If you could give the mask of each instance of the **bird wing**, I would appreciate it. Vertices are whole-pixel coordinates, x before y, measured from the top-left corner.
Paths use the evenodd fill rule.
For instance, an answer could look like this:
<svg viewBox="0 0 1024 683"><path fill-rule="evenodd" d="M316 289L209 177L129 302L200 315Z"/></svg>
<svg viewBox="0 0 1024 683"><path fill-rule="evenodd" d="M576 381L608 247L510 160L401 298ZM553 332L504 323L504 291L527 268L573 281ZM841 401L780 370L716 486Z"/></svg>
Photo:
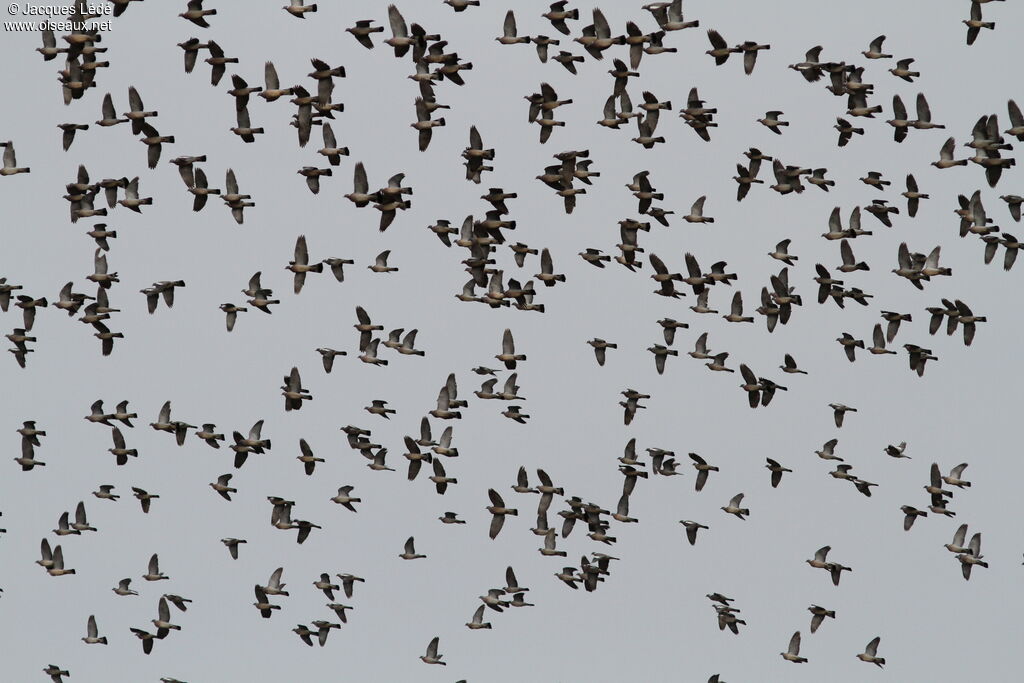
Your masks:
<svg viewBox="0 0 1024 683"><path fill-rule="evenodd" d="M510 328L506 328L503 334L502 349L503 354L515 354L514 341Z"/></svg>
<svg viewBox="0 0 1024 683"><path fill-rule="evenodd" d="M901 121L907 120L907 113L905 105L899 95L893 95L893 116L894 120Z"/></svg>
<svg viewBox="0 0 1024 683"><path fill-rule="evenodd" d="M789 643L788 650L788 654L796 656L799 654L801 640L801 636L799 630L792 635Z"/></svg>
<svg viewBox="0 0 1024 683"><path fill-rule="evenodd" d="M514 13L512 10L508 10L505 16L503 24L503 36L505 37L512 38L517 36L517 28Z"/></svg>
<svg viewBox="0 0 1024 683"><path fill-rule="evenodd" d="M845 239L840 242L841 257L844 265L855 265L855 259L849 241Z"/></svg>
<svg viewBox="0 0 1024 683"><path fill-rule="evenodd" d="M398 9L395 5L388 5L388 14L390 26L394 37L408 37L408 30L404 19Z"/></svg>
<svg viewBox="0 0 1024 683"><path fill-rule="evenodd" d="M600 9L594 8L593 13L593 23L595 31L597 37L606 39L611 37L611 32L610 27L603 13Z"/></svg>
<svg viewBox="0 0 1024 683"><path fill-rule="evenodd" d="M307 245L305 235L299 235L296 242L294 256L296 264L301 265L307 265L309 260Z"/></svg>
<svg viewBox="0 0 1024 683"><path fill-rule="evenodd" d="M917 116L919 121L924 122L931 122L931 113L930 108L924 94L920 92L917 96L916 102Z"/></svg>
<svg viewBox="0 0 1024 683"><path fill-rule="evenodd" d="M358 194L366 194L368 191L368 181L365 168L362 162L357 162L354 168L354 192Z"/></svg>
<svg viewBox="0 0 1024 683"><path fill-rule="evenodd" d="M548 248L544 248L541 253L541 269L543 274L553 274L553 265L551 256Z"/></svg>
<svg viewBox="0 0 1024 683"><path fill-rule="evenodd" d="M170 617L169 608L167 601L164 597L161 597L158 604L158 619L163 622L168 622Z"/></svg>

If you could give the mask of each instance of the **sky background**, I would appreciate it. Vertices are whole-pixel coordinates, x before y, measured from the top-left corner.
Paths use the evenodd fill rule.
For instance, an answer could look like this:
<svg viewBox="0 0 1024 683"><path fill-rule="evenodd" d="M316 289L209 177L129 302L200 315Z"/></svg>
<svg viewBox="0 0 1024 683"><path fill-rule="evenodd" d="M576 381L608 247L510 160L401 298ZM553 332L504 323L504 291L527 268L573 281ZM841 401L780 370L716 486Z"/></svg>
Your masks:
<svg viewBox="0 0 1024 683"><path fill-rule="evenodd" d="M122 281L110 291L113 330L126 334L105 359L90 329L51 307L38 313L27 370L7 359L0 367L8 458L0 484L0 617L6 681L35 681L49 662L70 670L73 681L242 681L341 677L364 681L702 681L715 672L728 681L974 680L1017 676L1022 530L1011 508L1024 470L1017 453L1021 271L983 265L981 241L957 237L956 196L979 190L996 225L1017 232L998 194L1021 194L1020 173L1011 168L993 191L976 165L941 171L928 166L949 134L962 146L979 116L996 112L1004 130L1020 48L1014 39L1024 11L1008 2L983 6L996 28L964 46L969 2L892 3L863 0L839 12L833 3L686 2L686 15L702 26L665 36L678 53L645 57L628 90L636 103L644 89L673 102L656 131L669 142L648 151L629 141L635 127L612 131L594 125L611 90L611 50L573 76L556 63L540 64L533 46L496 44L507 5L488 0L459 14L434 1L401 3L401 10L475 65L464 86L438 85L437 100L451 106L425 154L416 149L413 64L382 45L367 51L342 30L367 17L387 26L386 2L320 3L320 11L299 22L274 3L207 3L219 11L205 30L175 17L185 3L136 2L102 38L110 68L100 70L97 87L65 108L55 76L63 61L40 59L38 33L6 32L0 44L10 94L0 127L31 174L0 178L5 233L0 275L53 302L65 281L93 294L91 220L69 223L63 187L85 163L92 179L140 175L140 193L155 200L140 216L118 207L105 220L118 234L107 259ZM776 332L689 312L696 297L656 298L649 269L593 268L575 254L590 246L614 254L621 219L642 218L625 184L643 169L677 215L639 239L676 271L689 250L704 268L725 259L738 282L712 288L710 304L725 313L734 290L743 291L748 316L780 263L764 255L786 237L799 260L789 279L806 301ZM296 169L319 164L320 131L300 150L287 101L249 100L252 122L268 131L249 146L237 139L229 76L212 89L206 64L185 75L178 41L212 38L241 62L228 70L262 86L263 61L273 60L283 83L311 86L309 58L346 66L333 94L346 108L331 125L350 153L314 197ZM488 186L513 191L510 240L548 248L566 283L538 291L544 315L461 303L464 250L445 248L425 225L485 213ZM641 480L630 500L636 525L613 524L614 547L596 545L579 529L558 544L568 559L540 557L533 533L537 496L511 493L517 467L542 468L570 494L614 510L622 486L615 459L633 436L639 446L698 453L721 468L697 494L687 459L681 477ZM833 206L848 212L882 196L902 210L889 230L867 214L853 252L872 269L843 279L875 296L870 307L817 305L813 264L839 265L839 244L820 239ZM408 483L401 453L451 371L470 405L452 425L460 457L443 463L459 483L439 497L424 474ZM832 127L847 103L785 68L820 43L823 60L862 64L885 112L842 150ZM796 166L827 167L837 187L782 197L760 185L738 204L732 175L750 145ZM136 85L158 131L176 137L154 171L128 126L81 131L68 153L61 152L59 122L95 122L104 92L125 112L128 86ZM230 449L212 450L190 435L184 447L147 427L167 399L174 419L244 432L260 418L274 449L235 471ZM907 369L906 355L847 359L834 339L845 331L868 341L881 309L912 313L893 346L916 342L938 355L921 379ZM503 403L474 400L477 364L494 367L506 326L515 334L527 426L502 418ZM228 166L256 203L239 227L215 197L199 214L169 158L201 154L211 186L222 188ZM349 622L322 647L306 647L289 629L334 615L312 583L321 572L359 574ZM766 409L749 410L737 374L712 373L685 354L704 330L713 350L789 387ZM381 235L376 211L345 201L356 161L364 162L372 190L403 171L413 204ZM533 177L569 149L589 149L598 177L568 217L559 197ZM387 329L416 327L423 359L381 350L386 369L357 362L356 305ZM904 533L900 504L924 508L930 463L945 471L964 461L973 488L954 492L955 519L928 517ZM510 564L536 607L485 614L494 630L469 632L463 625ZM959 336L928 336L926 308L959 297L988 320L967 349ZM140 457L116 468L108 428L82 420L98 397L111 409L124 398L141 417L124 436ZM932 279L922 293L890 272L901 241L923 253L938 245L954 277ZM297 297L286 270L298 234L306 234L312 259L353 258L344 283L313 273ZM540 146L524 100L543 81L574 102L556 112L568 124ZM148 628L164 591L195 600L174 622L182 626L145 656L128 627ZM899 146L886 123L894 93L910 106L921 91L946 131L913 131ZM595 550L621 558L597 592L570 591L551 575ZM251 309L228 335L218 303L235 302L255 270L282 302L270 317ZM991 565L964 582L957 560L943 548L961 522L983 533L982 551ZM737 56L715 68L704 29L717 28L731 45L747 40L771 44L747 77ZM350 423L371 429L398 472L371 472L337 429ZM835 478L813 452L832 437L856 474L879 485L870 500ZM269 525L268 494L296 501L293 516L323 525L303 544ZM481 185L466 182L459 156L473 124L497 154ZM675 116L693 85L719 113L708 144ZM290 595L269 621L255 613L252 587L281 565ZM48 465L25 473L9 460L21 451L16 429L28 418L49 433L36 455ZM539 16L548 4L525 0L515 5L520 33L561 38L561 49L586 54ZM896 60L867 61L858 53L880 33L894 58L913 57L921 78L911 85L886 73ZM658 318L688 321L661 377L645 348L663 340ZM747 624L738 637L719 630L705 593L733 596ZM173 307L148 315L140 290L156 280L186 280ZM52 578L33 563L42 536L60 544L75 576ZM99 533L57 538L48 530L81 499ZM489 541L486 489L494 487L521 514ZM294 365L315 399L285 415L278 385ZM852 570L838 587L803 562L823 545ZM656 24L636 3L603 3L616 35L631 18L647 31ZM619 392L629 386L653 395L632 425L623 426ZM931 196L912 220L900 195L908 171ZM518 270L507 247L497 250L498 266L523 283L540 269L536 256ZM295 458L301 437L326 461L308 478ZM688 225L679 218L704 194L715 225ZM355 515L328 500L347 483L364 502ZM416 659L436 634L448 667L427 667ZM854 659L877 634L886 673ZM585 341L596 336L619 344L600 369ZM743 523L718 509L741 490L752 515ZM803 667L779 658L795 630L803 631ZM239 494L228 504L206 485L228 471ZM808 630L812 602L838 611L813 637ZM780 108L791 125L778 137L755 120ZM107 647L81 644L88 615L95 614ZM150 584L140 579L153 552L171 581ZM383 276L365 269L384 248L400 272ZM410 534L428 559L405 563L396 557ZM399 412L387 423L361 408L383 398ZM315 347L347 350L326 376ZM794 469L772 490L765 456ZM856 179L878 170L894 184L883 194ZM788 377L775 369L790 352L809 375ZM858 407L837 431L828 402ZM691 548L679 519L709 524ZM144 516L129 487L161 495ZM101 482L116 485L115 504L90 496ZM892 460L882 449L902 440L912 460ZM118 597L109 590L128 576L139 597ZM247 538L234 562L218 539ZM441 525L436 517L457 510L466 526ZM21 311L12 306L1 325L21 328Z"/></svg>

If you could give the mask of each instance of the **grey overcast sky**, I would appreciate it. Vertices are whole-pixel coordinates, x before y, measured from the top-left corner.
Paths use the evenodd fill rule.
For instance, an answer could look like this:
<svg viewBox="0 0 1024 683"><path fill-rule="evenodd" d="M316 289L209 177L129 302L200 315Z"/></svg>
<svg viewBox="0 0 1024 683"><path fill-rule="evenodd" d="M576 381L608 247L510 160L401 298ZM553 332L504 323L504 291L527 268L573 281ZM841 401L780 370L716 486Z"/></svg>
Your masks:
<svg viewBox="0 0 1024 683"><path fill-rule="evenodd" d="M533 46L497 44L508 3L489 0L458 14L438 0L404 0L399 9L473 64L462 87L438 83L437 100L450 106L426 153L416 150L413 63L380 44L368 51L343 30L363 18L387 27L386 1L323 2L305 21L289 17L276 2L213 2L209 30L177 18L185 2L133 2L103 35L98 86L65 107L56 75L64 60L42 61L39 33L5 30L0 46L6 81L0 131L32 173L0 178L3 242L0 276L52 302L66 281L93 295L91 218L70 223L63 189L83 163L93 180L139 176L144 211L110 210L113 317L109 327L126 335L105 358L91 329L52 307L39 311L26 370L7 357L0 366L6 460L0 478L0 628L5 682L42 680L47 663L68 669L74 681L455 681L703 681L716 672L726 681L1013 680L1019 677L1022 529L1016 509L1024 468L1019 457L1021 270L984 265L981 240L958 237L957 196L978 190L995 225L1017 232L1000 194L1024 194L1016 167L992 190L977 165L940 171L929 166L950 134L961 159L976 119L992 113L1008 128L1007 100L1016 97L1024 10L1009 1L982 5L995 29L964 45L970 2L685 2L685 14L701 26L665 36L678 53L645 56L628 89L635 104L646 89L673 104L656 129L668 142L648 151L631 142L635 125L612 131L594 125L612 88L611 57L628 58L623 46L579 64L579 76L539 60ZM537 289L545 314L461 303L464 249L446 249L425 226L485 214L488 186L512 191L509 240L547 248L567 282ZM518 467L543 468L566 493L614 510L623 485L615 459L634 436L638 447L675 450L684 475L641 480L629 502L637 524L612 523L613 547L592 542L580 526L559 544L569 558L541 557L534 534L536 495L511 492ZM250 98L252 124L267 129L252 145L236 139L230 73L262 86L263 61L274 61L284 86L310 81L310 57L346 67L333 96L346 106L331 125L350 153L314 197L296 169L322 165L319 128L304 149L297 145L290 103ZM705 268L722 259L739 280L711 288L710 306L727 313L732 291L742 291L748 315L780 263L765 255L785 237L799 259L789 278L805 301L776 332L691 313L696 297L657 298L647 255L656 254L677 272L691 251ZM840 265L839 244L819 238L835 205L844 215L883 196L901 209L891 230L864 213L865 235L851 245L870 270L841 277L874 296L868 307L815 303L814 264ZM450 371L470 404L452 424L460 456L443 462L458 484L439 497L425 475L406 481L403 435L415 435ZM788 69L816 44L824 60L861 64L883 111L841 150L832 127L847 103ZM615 255L620 219L644 219L625 184L642 169L665 198L671 224L640 235L644 267L594 269L575 254L590 246ZM170 399L173 419L244 432L259 419L274 448L235 471L229 449L212 450L190 434L183 448L146 426ZM743 203L735 200L735 166L752 145L788 164L827 169L836 187L781 196L771 190L770 164ZM526 426L502 418L503 402L475 400L475 365L496 366L505 327L515 334ZM227 167L256 204L239 227L216 197L199 214L169 158L203 154L211 187L223 188ZM311 583L321 572L358 574L349 620L322 648L305 646L289 629L334 616ZM137 87L159 133L176 136L154 171L128 126L97 127L104 92L125 112L128 86ZM685 354L705 330L712 349L788 387L767 408L749 409L737 374L713 373ZM356 161L364 162L372 190L402 171L413 202L382 235L377 212L345 201ZM552 190L534 179L559 151L589 149L596 177L569 216ZM357 304L388 330L417 328L422 359L381 348L387 368L358 363ZM954 491L952 520L931 514L903 532L901 504L926 509L930 463L946 472L965 461L972 488ZM900 355L846 358L835 338L845 331L869 342L881 309L913 314L892 345ZM929 336L926 307L958 297L988 319L968 349L959 334ZM470 631L463 625L510 564L535 606L485 614L493 630ZM924 254L939 244L953 277L932 279L921 292L891 273L901 241ZM123 398L140 417L124 437L140 457L115 467L109 428L81 419L100 397L109 411ZM313 273L297 297L287 270L297 235L306 234L312 259L353 258L344 283ZM185 75L178 43L192 37L215 41L239 61L215 89L205 63ZM542 17L546 2L515 2L519 34L558 37L564 50L586 54L572 39L592 18L586 3L567 38ZM552 574L601 550L620 559L596 592L570 591ZM921 91L944 130L915 130L898 146L888 125L894 93L911 106ZM542 146L524 99L544 82L574 102L556 110L564 125ZM236 302L255 270L281 301L270 316L250 308L227 334L219 303ZM164 591L194 600L148 657L128 628L149 629ZM983 535L982 552L991 565L963 581L958 560L943 548L961 522ZM716 68L704 29L717 29L731 46L747 40L770 44L747 77L737 56ZM348 423L371 429L397 472L372 472L338 429ZM466 181L459 155L474 124L496 155L480 186ZM268 495L296 501L293 516L322 525L304 544L270 525ZM719 112L708 144L677 116L692 85ZM267 621L252 607L253 589L280 566L291 594ZM866 499L813 454L831 437L856 474L879 485ZM895 63L859 55L879 33L895 58L913 57L921 78L911 85L886 73ZM721 631L705 594L719 591L735 599L747 624L737 636ZM35 453L47 466L21 472L18 427L30 418L48 433ZM649 32L657 25L637 1L601 5L617 36L630 19ZM663 342L659 317L686 321L662 376L645 347ZM76 576L50 577L34 563L42 537L60 545ZM142 289L154 281L184 279L173 306L148 315ZM487 538L489 487L520 511L494 541ZM294 365L314 399L286 414L278 385ZM57 538L50 531L80 500L98 532ZM831 559L853 568L837 586L803 561L828 544ZM541 269L535 256L520 270L505 245L492 256L508 278L525 282ZM623 426L619 392L629 386L652 395L631 425ZM908 370L904 342L929 347L936 357L922 379ZM911 220L900 192L908 172L931 197ZM698 494L688 451L721 467ZM325 461L307 478L296 459L300 437ZM778 656L798 629L809 664L795 666ZM328 500L347 483L363 501L356 515ZM691 225L680 219L700 194L714 225ZM228 471L238 492L229 504L206 485ZM778 137L755 120L779 109L792 124ZM877 635L885 672L854 658ZM436 635L448 666L427 666L417 659ZM586 341L596 336L618 344L599 368ZM835 610L838 617L809 634L811 603ZM751 516L742 522L718 509L740 491ZM140 579L154 551L170 580L153 584ZM89 122L65 154L56 125ZM398 273L377 275L365 267L386 248ZM398 410L388 423L361 410L376 398ZM110 645L81 643L91 613ZM771 489L766 456L795 470ZM874 169L893 183L883 194L857 180ZM347 350L327 376L315 348ZM148 515L130 495L133 485L159 495ZM690 547L679 519L710 525ZM235 562L218 540L228 536L248 539ZM795 357L807 376L776 371L786 352ZM857 407L836 430L829 402ZM410 534L427 560L397 558ZM124 576L141 595L120 598L109 591ZM912 459L891 459L882 450L903 440ZM99 484L115 484L116 503L91 497ZM5 333L23 324L14 305L1 319ZM436 521L450 509L467 520L463 527ZM549 515L555 527L566 504L556 496Z"/></svg>

